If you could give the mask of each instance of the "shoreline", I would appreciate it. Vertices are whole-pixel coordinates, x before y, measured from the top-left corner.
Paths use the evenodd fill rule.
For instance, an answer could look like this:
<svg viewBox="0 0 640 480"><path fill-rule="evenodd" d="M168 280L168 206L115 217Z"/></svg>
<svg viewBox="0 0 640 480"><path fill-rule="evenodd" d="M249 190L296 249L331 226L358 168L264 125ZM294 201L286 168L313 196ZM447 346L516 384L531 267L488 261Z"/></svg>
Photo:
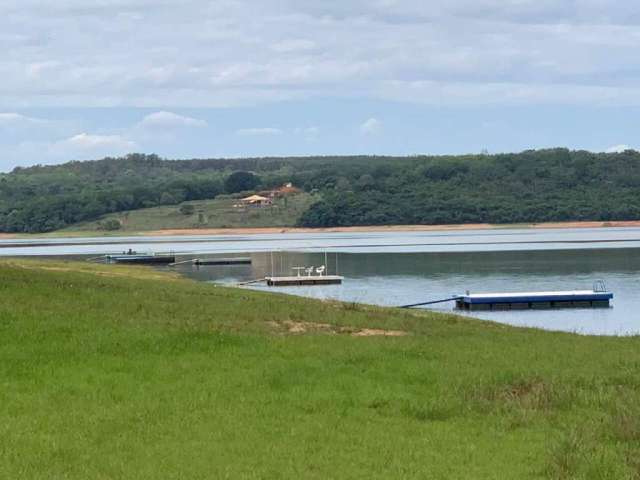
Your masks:
<svg viewBox="0 0 640 480"><path fill-rule="evenodd" d="M391 225L307 228L303 227L273 227L178 229L166 229L143 231L115 231L111 232L95 231L61 231L42 234L22 234L0 233L0 239L11 239L49 237L111 237L134 236L180 236L217 235L249 235L303 233L336 233L413 232L476 230L529 229L597 228L627 228L640 227L640 219L630 221L585 221L514 224L489 224L485 223L473 224L408 225Z"/></svg>
<svg viewBox="0 0 640 480"><path fill-rule="evenodd" d="M640 227L640 220L633 221L618 221L608 222L600 221L578 222L557 222L522 224L453 224L431 225L390 225L368 226L332 227L306 228L302 227L265 227L243 228L218 228L196 229L164 229L136 233L143 235L155 236L204 235L248 235L288 233L344 233L399 232L414 232L472 230L493 230L517 228L528 229L538 229L585 228L625 228Z"/></svg>

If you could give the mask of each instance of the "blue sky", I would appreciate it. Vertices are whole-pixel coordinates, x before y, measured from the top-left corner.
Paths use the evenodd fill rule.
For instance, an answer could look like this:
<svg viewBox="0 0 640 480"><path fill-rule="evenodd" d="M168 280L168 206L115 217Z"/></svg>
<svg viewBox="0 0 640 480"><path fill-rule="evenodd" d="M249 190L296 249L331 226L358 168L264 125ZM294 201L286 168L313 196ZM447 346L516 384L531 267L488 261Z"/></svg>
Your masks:
<svg viewBox="0 0 640 480"><path fill-rule="evenodd" d="M4 0L0 6L0 42L5 53L0 60L0 170L37 163L53 163L137 152L155 153L172 158L339 154L432 154L511 151L558 146L602 151L635 148L640 105L640 7L634 2L602 0L432 0L353 0L349 1L237 0L97 0L90 2L75 0Z"/></svg>

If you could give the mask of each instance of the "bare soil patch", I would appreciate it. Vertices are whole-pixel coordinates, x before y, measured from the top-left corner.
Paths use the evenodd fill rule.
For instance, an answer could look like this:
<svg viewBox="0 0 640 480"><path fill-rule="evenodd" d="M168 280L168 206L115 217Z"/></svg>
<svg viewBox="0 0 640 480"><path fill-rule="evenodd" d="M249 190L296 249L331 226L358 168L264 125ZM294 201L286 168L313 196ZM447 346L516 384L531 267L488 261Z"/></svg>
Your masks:
<svg viewBox="0 0 640 480"><path fill-rule="evenodd" d="M334 335L340 334L345 335L350 335L356 337L387 336L392 337L408 336L408 332L397 330L390 330L366 328L359 328L347 326L338 326L322 323L294 321L287 320L280 323L275 321L267 322L273 329L284 330L289 334L299 334L316 333Z"/></svg>
<svg viewBox="0 0 640 480"><path fill-rule="evenodd" d="M352 336L360 337L377 336L390 336L395 337L402 336L406 336L408 332L396 330L371 329L362 329L362 330L352 333Z"/></svg>

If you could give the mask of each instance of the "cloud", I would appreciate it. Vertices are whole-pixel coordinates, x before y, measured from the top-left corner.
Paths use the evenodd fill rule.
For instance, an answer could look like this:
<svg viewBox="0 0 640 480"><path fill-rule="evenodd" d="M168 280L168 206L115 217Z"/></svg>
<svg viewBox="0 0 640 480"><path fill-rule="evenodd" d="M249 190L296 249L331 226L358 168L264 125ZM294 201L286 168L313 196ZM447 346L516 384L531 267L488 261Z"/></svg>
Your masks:
<svg viewBox="0 0 640 480"><path fill-rule="evenodd" d="M383 123L374 117L370 118L360 125L359 129L361 134L366 135L375 135L381 132L383 127Z"/></svg>
<svg viewBox="0 0 640 480"><path fill-rule="evenodd" d="M35 138L20 140L13 143L0 143L6 161L0 162L0 171L8 171L17 166L27 166L37 164L54 164L74 159L81 160L93 160L103 158L107 156L119 156L139 150L139 145L133 141L121 135L104 135L81 133L56 141L39 139Z"/></svg>
<svg viewBox="0 0 640 480"><path fill-rule="evenodd" d="M49 152L55 156L80 155L87 155L82 159L89 159L112 155L120 155L133 152L138 148L136 143L120 135L100 135L81 133L68 138L54 143L50 145Z"/></svg>
<svg viewBox="0 0 640 480"><path fill-rule="evenodd" d="M294 134L302 136L306 140L315 140L318 136L320 132L320 128L316 126L312 126L310 127L298 127L293 130Z"/></svg>
<svg viewBox="0 0 640 480"><path fill-rule="evenodd" d="M621 153L627 150L633 149L628 145L624 144L618 144L620 145L615 145L610 147L605 150L606 153Z"/></svg>
<svg viewBox="0 0 640 480"><path fill-rule="evenodd" d="M12 127L30 125L46 123L46 121L42 119L31 117L16 113L0 113L0 128L5 127Z"/></svg>
<svg viewBox="0 0 640 480"><path fill-rule="evenodd" d="M315 98L343 98L396 99L410 104L424 101L440 105L517 104L538 105L540 101L594 105L640 104L640 72L637 48L640 10L635 3L610 0L583 0L578 7L564 0L432 0L427 8L422 0L310 0L303 2L292 0L187 0L183 2L140 0L62 1L6 0L0 3L0 42L6 49L0 61L0 104L11 108L114 106L165 108L236 106ZM485 95L488 85L510 85L510 95ZM437 84L435 91L415 92L411 84ZM590 93L563 97L563 93L586 90ZM88 28L74 28L80 23Z"/></svg>
<svg viewBox="0 0 640 480"><path fill-rule="evenodd" d="M181 115L166 111L157 111L146 116L139 122L137 126L142 128L159 129L168 129L188 127L193 127L198 128L207 126L207 122L203 120Z"/></svg>
<svg viewBox="0 0 640 480"><path fill-rule="evenodd" d="M306 39L289 39L276 43L271 46L272 50L281 53L286 53L299 52L311 50L316 47L316 42Z"/></svg>
<svg viewBox="0 0 640 480"><path fill-rule="evenodd" d="M250 128L240 129L236 131L236 134L240 136L273 136L280 135L284 132L281 129L269 127L263 128Z"/></svg>

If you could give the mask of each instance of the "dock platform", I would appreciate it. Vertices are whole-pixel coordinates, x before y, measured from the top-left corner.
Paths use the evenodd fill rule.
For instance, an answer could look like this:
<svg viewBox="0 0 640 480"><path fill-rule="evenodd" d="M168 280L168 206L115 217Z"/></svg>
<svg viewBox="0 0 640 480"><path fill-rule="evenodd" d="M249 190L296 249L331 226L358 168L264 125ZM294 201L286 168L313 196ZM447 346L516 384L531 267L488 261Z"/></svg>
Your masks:
<svg viewBox="0 0 640 480"><path fill-rule="evenodd" d="M335 275L315 275L310 276L294 276L272 277L266 277L265 279L268 286L294 286L317 285L321 285L342 284L344 277Z"/></svg>
<svg viewBox="0 0 640 480"><path fill-rule="evenodd" d="M514 310L560 308L608 308L613 297L613 293L607 291L585 290L571 291L527 292L467 294L459 296L456 300L457 308L465 310Z"/></svg>
<svg viewBox="0 0 640 480"><path fill-rule="evenodd" d="M248 265L252 264L252 259L249 257L238 257L234 258L218 258L200 259L198 258L193 260L193 264L198 266L217 265Z"/></svg>
<svg viewBox="0 0 640 480"><path fill-rule="evenodd" d="M122 255L110 255L106 256L107 262L123 263L130 264L169 264L175 262L175 255L150 255L128 254L124 254Z"/></svg>

